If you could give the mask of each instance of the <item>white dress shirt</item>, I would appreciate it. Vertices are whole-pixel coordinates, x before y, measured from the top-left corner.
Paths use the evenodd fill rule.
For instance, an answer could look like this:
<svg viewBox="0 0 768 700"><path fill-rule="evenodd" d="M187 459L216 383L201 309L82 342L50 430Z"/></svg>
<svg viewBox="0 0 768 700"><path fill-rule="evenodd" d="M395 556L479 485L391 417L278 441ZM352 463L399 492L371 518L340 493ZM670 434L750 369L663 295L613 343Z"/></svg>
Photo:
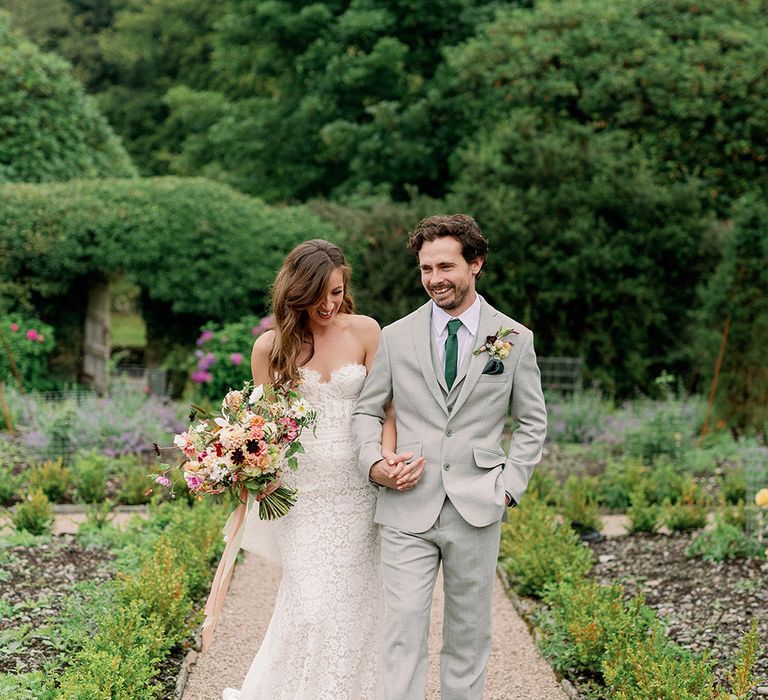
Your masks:
<svg viewBox="0 0 768 700"><path fill-rule="evenodd" d="M457 332L458 347L457 370L462 367L464 361L474 346L480 321L481 305L481 297L476 294L473 304L458 317L452 316L432 302L431 318L432 322L432 333L441 366L445 365L445 342L448 336L447 323L457 317L462 323Z"/></svg>

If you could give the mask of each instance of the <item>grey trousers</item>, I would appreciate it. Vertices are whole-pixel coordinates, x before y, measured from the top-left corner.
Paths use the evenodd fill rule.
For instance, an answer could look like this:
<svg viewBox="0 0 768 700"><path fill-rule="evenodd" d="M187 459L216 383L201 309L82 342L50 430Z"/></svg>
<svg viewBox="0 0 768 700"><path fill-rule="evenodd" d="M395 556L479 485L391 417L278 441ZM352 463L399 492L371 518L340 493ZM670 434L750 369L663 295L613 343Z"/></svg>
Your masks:
<svg viewBox="0 0 768 700"><path fill-rule="evenodd" d="M442 648L440 658L441 700L481 700L491 645L492 594L499 546L500 522L481 528L471 526L458 513L447 497L438 518L428 531L416 534L381 525L381 552L387 608L381 662L384 700L425 700L427 674L427 649L430 611L434 586L439 567L442 562L445 599Z"/></svg>

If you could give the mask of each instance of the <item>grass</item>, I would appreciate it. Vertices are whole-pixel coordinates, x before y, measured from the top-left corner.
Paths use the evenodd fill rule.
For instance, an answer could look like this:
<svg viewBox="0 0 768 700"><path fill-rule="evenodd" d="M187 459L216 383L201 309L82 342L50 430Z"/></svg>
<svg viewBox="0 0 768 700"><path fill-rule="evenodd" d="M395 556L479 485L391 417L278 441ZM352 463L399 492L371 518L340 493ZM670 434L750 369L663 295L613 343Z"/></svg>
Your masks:
<svg viewBox="0 0 768 700"><path fill-rule="evenodd" d="M110 342L112 346L131 348L142 348L146 346L146 326L140 314L134 313L124 314L116 313L111 316L110 325Z"/></svg>

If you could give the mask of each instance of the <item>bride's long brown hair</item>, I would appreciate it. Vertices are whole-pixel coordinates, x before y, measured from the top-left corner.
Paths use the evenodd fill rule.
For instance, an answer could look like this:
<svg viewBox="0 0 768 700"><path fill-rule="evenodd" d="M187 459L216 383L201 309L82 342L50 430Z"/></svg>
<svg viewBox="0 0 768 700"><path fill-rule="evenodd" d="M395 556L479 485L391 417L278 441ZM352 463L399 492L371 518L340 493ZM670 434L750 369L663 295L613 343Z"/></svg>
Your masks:
<svg viewBox="0 0 768 700"><path fill-rule="evenodd" d="M269 358L269 373L279 383L296 382L299 378L298 359L305 341L310 345L310 354L305 363L312 357L314 350L313 338L307 324L308 318L307 310L320 303L325 295L332 272L337 269L342 272L344 290L342 302L339 309L339 313L354 313L355 305L350 286L351 270L341 249L334 244L322 239L303 242L288 254L276 277L271 290L272 312L275 323L275 336Z"/></svg>

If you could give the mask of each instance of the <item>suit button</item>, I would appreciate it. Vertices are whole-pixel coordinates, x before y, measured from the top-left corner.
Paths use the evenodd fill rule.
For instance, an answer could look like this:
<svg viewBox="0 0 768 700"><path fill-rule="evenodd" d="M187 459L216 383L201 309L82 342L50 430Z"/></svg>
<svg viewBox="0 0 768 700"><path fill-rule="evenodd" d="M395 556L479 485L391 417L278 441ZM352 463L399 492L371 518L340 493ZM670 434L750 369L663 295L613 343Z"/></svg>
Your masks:
<svg viewBox="0 0 768 700"><path fill-rule="evenodd" d="M443 469L446 471L450 470L451 466L449 463L447 463L443 465Z"/></svg>
<svg viewBox="0 0 768 700"><path fill-rule="evenodd" d="M453 434L453 432L450 428L446 430L445 433L446 436L451 437Z"/></svg>

